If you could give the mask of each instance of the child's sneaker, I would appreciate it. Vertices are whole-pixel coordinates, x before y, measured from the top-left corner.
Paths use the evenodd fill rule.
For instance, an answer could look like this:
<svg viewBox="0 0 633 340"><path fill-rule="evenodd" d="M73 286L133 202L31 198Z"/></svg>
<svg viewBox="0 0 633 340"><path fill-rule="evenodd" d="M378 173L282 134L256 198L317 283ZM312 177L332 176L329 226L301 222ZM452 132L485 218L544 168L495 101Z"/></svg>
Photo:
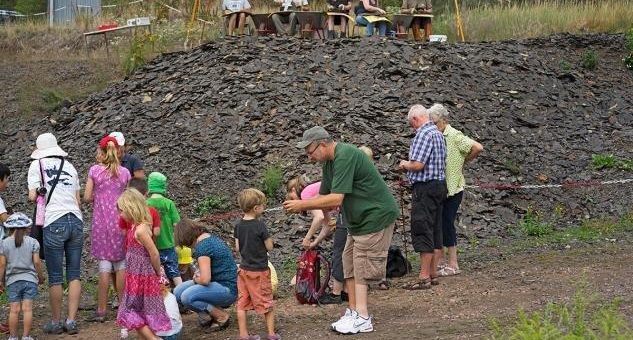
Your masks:
<svg viewBox="0 0 633 340"><path fill-rule="evenodd" d="M50 321L50 322L45 325L44 329L44 333L49 334L61 334L64 332L64 328L61 321L57 322Z"/></svg>
<svg viewBox="0 0 633 340"><path fill-rule="evenodd" d="M355 318L348 318L336 325L335 330L336 331L342 334L355 334L359 333L373 332L372 317L364 318L359 315L357 313Z"/></svg>
<svg viewBox="0 0 633 340"><path fill-rule="evenodd" d="M78 326L76 321L74 320L66 320L66 322L64 324L63 328L66 333L70 335L73 335L78 333Z"/></svg>
<svg viewBox="0 0 633 340"><path fill-rule="evenodd" d="M20 339L25 340L34 340L34 338L30 336L24 336ZM17 336L15 339L17 340Z"/></svg>
<svg viewBox="0 0 633 340"><path fill-rule="evenodd" d="M10 340L19 340L19 338L14 336L11 336L7 339Z"/></svg>
<svg viewBox="0 0 633 340"><path fill-rule="evenodd" d="M129 331L125 328L122 328L120 331L120 339L127 339L129 335L128 332Z"/></svg>
<svg viewBox="0 0 633 340"><path fill-rule="evenodd" d="M267 340L281 340L281 336L279 334L275 333L276 334L270 335L267 336Z"/></svg>
<svg viewBox="0 0 633 340"><path fill-rule="evenodd" d="M336 330L336 327L338 324L343 322L349 318L355 318L357 314L356 311L351 310L350 308L346 308L345 313L339 320L331 324L331 328L332 330Z"/></svg>

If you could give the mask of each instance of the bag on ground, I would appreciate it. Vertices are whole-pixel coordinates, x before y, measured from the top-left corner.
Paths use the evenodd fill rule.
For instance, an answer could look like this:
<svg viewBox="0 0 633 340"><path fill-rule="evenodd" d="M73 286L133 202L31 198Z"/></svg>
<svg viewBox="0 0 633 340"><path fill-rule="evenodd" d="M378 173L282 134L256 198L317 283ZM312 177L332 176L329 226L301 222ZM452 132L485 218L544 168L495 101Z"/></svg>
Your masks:
<svg viewBox="0 0 633 340"><path fill-rule="evenodd" d="M386 272L386 275L388 278L401 277L412 271L411 263L404 256L400 248L396 246L390 246L388 253Z"/></svg>
<svg viewBox="0 0 633 340"><path fill-rule="evenodd" d="M298 260L296 277L295 294L296 298L300 304L316 304L318 300L324 293L330 278L330 266L328 261L316 250L307 250L302 253Z"/></svg>

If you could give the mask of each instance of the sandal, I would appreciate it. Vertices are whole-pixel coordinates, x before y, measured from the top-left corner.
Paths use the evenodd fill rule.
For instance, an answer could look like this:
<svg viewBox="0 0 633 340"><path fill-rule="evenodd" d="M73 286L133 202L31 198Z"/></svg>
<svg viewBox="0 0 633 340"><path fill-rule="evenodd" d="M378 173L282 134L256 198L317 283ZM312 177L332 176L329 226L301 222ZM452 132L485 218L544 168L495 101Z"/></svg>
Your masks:
<svg viewBox="0 0 633 340"><path fill-rule="evenodd" d="M440 284L438 277L431 277L430 280L430 284L433 286L435 286Z"/></svg>
<svg viewBox="0 0 633 340"><path fill-rule="evenodd" d="M387 280L383 280L377 285L377 289L382 290L389 290L390 286L388 281Z"/></svg>
<svg viewBox="0 0 633 340"><path fill-rule="evenodd" d="M209 328L209 331L214 332L221 331L225 329L229 326L231 320L230 315L224 322L220 322L216 320L213 321Z"/></svg>
<svg viewBox="0 0 633 340"><path fill-rule="evenodd" d="M458 275L462 272L457 268L454 268L447 266L438 271L439 276L445 277L447 276L451 276Z"/></svg>
<svg viewBox="0 0 633 340"><path fill-rule="evenodd" d="M430 289L431 287L431 281L430 277L425 279L420 279L417 281L403 286L403 289L408 290L421 290Z"/></svg>

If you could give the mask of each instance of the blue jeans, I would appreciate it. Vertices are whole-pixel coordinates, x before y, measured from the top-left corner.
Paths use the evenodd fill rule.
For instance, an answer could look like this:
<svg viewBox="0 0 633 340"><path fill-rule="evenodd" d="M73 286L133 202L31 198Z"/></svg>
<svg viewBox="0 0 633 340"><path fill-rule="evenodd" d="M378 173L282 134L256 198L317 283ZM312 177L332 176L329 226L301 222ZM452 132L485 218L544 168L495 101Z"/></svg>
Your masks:
<svg viewBox="0 0 633 340"><path fill-rule="evenodd" d="M45 249L46 259L46 267L48 275L49 286L61 285L63 282L63 261L65 256L66 272L66 278L67 282L80 279L80 267L83 244L83 224L81 220L71 213L68 213L47 226L43 230L43 241Z"/></svg>
<svg viewBox="0 0 633 340"><path fill-rule="evenodd" d="M370 23L364 16L360 15L356 16L356 21L357 25L362 26L366 26L366 36L369 37L373 35L374 29L374 23ZM386 34L387 27L387 23L383 21L377 22L379 34L381 36L385 36Z"/></svg>
<svg viewBox="0 0 633 340"><path fill-rule="evenodd" d="M159 250L159 254L161 265L163 266L166 275L169 280L172 280L177 277L180 277L180 273L178 265L178 260L175 248L170 248Z"/></svg>
<svg viewBox="0 0 633 340"><path fill-rule="evenodd" d="M20 302L24 300L34 300L38 295L38 284L30 281L21 280L12 283L7 286L8 299L9 303L13 303Z"/></svg>
<svg viewBox="0 0 633 340"><path fill-rule="evenodd" d="M206 286L194 283L192 279L179 285L174 289L174 293L179 303L183 304L186 307L198 313L206 311L211 311L214 306L218 306L222 308L226 308L233 304L238 297L230 291L230 289L216 282L211 282Z"/></svg>
<svg viewBox="0 0 633 340"><path fill-rule="evenodd" d="M170 336L164 336L160 338L163 340L179 340L181 338L180 336L182 332L182 331L178 333Z"/></svg>

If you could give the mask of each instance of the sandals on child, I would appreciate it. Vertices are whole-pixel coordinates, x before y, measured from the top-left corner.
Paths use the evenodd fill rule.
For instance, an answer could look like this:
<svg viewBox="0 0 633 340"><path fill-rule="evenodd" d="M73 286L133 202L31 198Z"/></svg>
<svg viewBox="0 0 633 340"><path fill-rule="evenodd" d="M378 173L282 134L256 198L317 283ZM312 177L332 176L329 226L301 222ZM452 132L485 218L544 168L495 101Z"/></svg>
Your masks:
<svg viewBox="0 0 633 340"><path fill-rule="evenodd" d="M389 290L390 286L389 287L389 282L387 280L383 280L377 285L377 289L380 290Z"/></svg>

